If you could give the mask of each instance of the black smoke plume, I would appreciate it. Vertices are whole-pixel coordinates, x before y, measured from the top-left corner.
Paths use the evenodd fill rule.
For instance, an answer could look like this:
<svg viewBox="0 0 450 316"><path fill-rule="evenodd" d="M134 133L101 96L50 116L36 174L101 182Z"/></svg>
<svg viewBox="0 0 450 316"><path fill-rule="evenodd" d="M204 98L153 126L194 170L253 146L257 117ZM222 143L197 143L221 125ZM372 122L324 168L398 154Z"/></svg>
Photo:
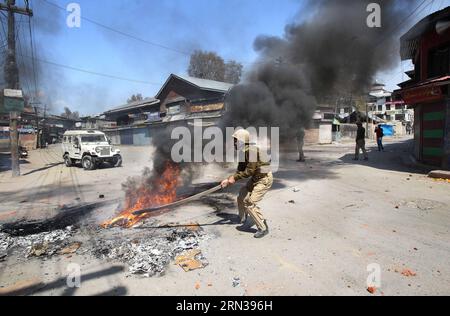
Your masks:
<svg viewBox="0 0 450 316"><path fill-rule="evenodd" d="M377 73L393 67L398 59L398 36L396 27L412 10L417 1L396 0L376 1L381 6L381 27L370 28L367 24L367 19L370 13L367 9L368 4L375 1L353 0L314 0L306 3L296 22L286 25L284 37L260 36L254 41L254 48L260 55L260 61L249 73L244 83L235 87L230 93L228 100L228 110L224 122L225 126L273 126L280 127L280 136L289 138L300 128L309 127L315 109L318 104L334 105L336 98L348 95L366 95Z"/></svg>

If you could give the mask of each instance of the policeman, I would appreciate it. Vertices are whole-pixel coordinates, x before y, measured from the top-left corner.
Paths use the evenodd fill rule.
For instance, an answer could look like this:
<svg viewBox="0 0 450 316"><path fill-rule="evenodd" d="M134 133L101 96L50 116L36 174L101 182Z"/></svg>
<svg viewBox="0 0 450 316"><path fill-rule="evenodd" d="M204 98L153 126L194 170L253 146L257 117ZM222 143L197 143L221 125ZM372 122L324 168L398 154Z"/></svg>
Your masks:
<svg viewBox="0 0 450 316"><path fill-rule="evenodd" d="M238 204L239 214L241 221L245 223L240 228L240 230L249 230L255 223L258 229L254 236L256 238L262 238L270 232L267 223L260 209L257 205L272 186L273 182L273 176L270 170L270 162L266 159L262 159L260 148L250 144L250 135L247 130L241 129L233 134L235 148L241 153L244 159L240 160L237 171L235 174L222 181L222 187L226 187L232 185L237 181L246 178L250 178L245 186L241 189L237 200Z"/></svg>

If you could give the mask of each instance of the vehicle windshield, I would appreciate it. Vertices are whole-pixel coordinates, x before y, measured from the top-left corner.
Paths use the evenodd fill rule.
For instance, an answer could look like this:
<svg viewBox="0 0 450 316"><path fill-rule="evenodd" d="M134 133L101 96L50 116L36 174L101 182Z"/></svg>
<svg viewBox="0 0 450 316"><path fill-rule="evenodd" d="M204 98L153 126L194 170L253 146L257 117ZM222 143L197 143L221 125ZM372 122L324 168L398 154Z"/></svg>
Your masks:
<svg viewBox="0 0 450 316"><path fill-rule="evenodd" d="M90 143L105 142L107 141L104 135L85 135L81 136L81 142L84 143Z"/></svg>

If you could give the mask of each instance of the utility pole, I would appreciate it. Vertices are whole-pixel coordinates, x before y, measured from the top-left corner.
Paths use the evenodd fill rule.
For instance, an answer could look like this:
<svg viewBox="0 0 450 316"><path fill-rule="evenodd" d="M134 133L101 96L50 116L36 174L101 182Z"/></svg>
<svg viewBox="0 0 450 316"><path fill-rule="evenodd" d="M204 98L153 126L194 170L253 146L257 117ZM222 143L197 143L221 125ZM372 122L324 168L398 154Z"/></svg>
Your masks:
<svg viewBox="0 0 450 316"><path fill-rule="evenodd" d="M0 3L0 10L8 12L8 47L4 71L7 88L15 90L20 89L19 77L19 73L16 58L16 45L15 22L15 13L29 16L33 15L32 10L29 9L28 4L28 0L25 0L26 8L21 8L16 6L16 0L5 0L5 4ZM12 172L12 176L16 177L20 176L20 170L18 146L19 140L18 125L18 121L20 113L13 111L10 114L10 131Z"/></svg>
<svg viewBox="0 0 450 316"><path fill-rule="evenodd" d="M37 104L38 105L40 105L39 101L38 103L34 103L32 104L34 109L35 114L36 128L37 132L36 134L37 138L36 143L36 147L39 148L41 147L40 138L39 117L39 113Z"/></svg>

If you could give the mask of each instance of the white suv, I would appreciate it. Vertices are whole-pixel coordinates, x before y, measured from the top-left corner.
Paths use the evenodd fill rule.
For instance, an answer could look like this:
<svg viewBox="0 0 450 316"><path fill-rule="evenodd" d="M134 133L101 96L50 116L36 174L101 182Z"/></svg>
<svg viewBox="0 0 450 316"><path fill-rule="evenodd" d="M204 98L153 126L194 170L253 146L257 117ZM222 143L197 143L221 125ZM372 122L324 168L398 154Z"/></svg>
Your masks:
<svg viewBox="0 0 450 316"><path fill-rule="evenodd" d="M122 158L119 150L110 145L110 142L104 133L99 131L81 131L77 130L75 131L68 131L64 133L62 146L64 162L67 167L70 167L76 163L80 162L85 170L92 170L103 163L108 163L116 167L120 167L122 164Z"/></svg>

